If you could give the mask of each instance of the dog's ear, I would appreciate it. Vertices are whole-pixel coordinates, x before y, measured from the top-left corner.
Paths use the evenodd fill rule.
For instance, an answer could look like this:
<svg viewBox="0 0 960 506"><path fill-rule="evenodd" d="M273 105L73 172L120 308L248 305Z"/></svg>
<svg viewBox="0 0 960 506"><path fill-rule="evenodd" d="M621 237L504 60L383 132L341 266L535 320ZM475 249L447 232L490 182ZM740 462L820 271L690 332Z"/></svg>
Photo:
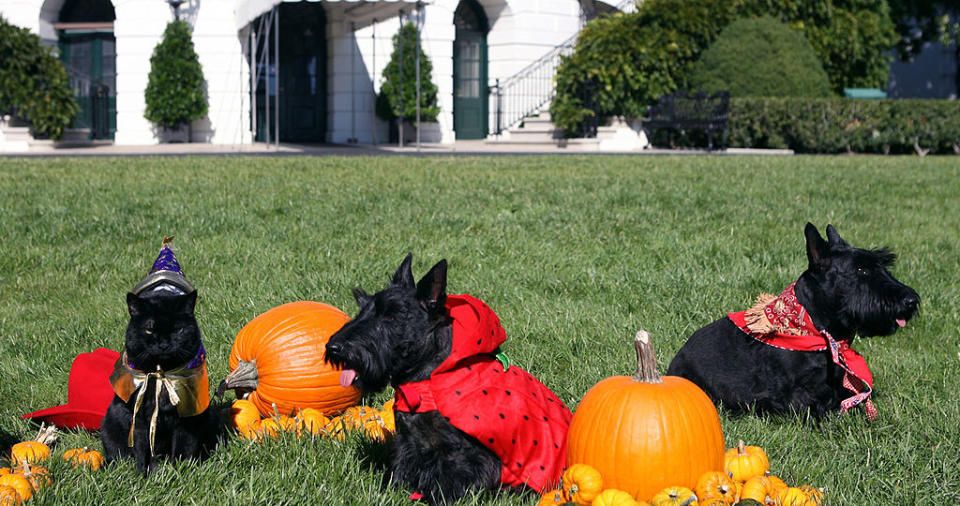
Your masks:
<svg viewBox="0 0 960 506"><path fill-rule="evenodd" d="M820 235L818 230L813 224L808 222L805 228L806 245L806 249L808 260L808 269L812 271L818 271L823 268L827 267L830 263L829 250L829 245ZM828 230L833 227L828 226Z"/></svg>
<svg viewBox="0 0 960 506"><path fill-rule="evenodd" d="M129 315L133 317L137 316L143 312L143 307L141 299L137 295L128 292L126 297L127 301Z"/></svg>
<svg viewBox="0 0 960 506"><path fill-rule="evenodd" d="M430 313L434 313L444 308L446 296L447 266L447 261L443 259L433 266L427 274L421 279L417 285L417 299L421 305Z"/></svg>
<svg viewBox="0 0 960 506"><path fill-rule="evenodd" d="M848 243L843 239L840 236L836 230L832 225L828 224L826 229L827 237L829 245L833 248L849 248Z"/></svg>
<svg viewBox="0 0 960 506"><path fill-rule="evenodd" d="M393 276L391 284L407 288L413 289L415 285L411 267L412 261L412 252L407 255Z"/></svg>
<svg viewBox="0 0 960 506"><path fill-rule="evenodd" d="M353 295L358 305L358 307L362 308L372 299L365 291L360 288L355 288L353 291Z"/></svg>

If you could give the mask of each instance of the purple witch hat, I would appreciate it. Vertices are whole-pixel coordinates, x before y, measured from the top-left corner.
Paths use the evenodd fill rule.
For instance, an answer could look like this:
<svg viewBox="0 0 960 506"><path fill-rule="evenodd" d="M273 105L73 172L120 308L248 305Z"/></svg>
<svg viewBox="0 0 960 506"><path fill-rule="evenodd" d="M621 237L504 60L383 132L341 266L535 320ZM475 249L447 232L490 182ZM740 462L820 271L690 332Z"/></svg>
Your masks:
<svg viewBox="0 0 960 506"><path fill-rule="evenodd" d="M175 237L164 237L159 254L149 274L135 286L131 293L138 295L145 291L157 289L182 294L188 294L196 290L192 284L187 280L169 245Z"/></svg>

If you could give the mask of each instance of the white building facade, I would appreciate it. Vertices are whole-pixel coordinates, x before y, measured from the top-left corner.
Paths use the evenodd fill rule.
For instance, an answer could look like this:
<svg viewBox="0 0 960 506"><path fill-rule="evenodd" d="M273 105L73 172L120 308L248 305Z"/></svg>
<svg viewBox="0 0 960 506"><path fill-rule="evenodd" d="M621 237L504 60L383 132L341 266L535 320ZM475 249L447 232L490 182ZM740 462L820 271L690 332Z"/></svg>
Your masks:
<svg viewBox="0 0 960 506"><path fill-rule="evenodd" d="M483 138L496 129L498 105L494 86L571 40L588 17L632 3L623 1L575 0L329 0L286 2L278 0L186 0L177 12L192 28L194 45L205 75L209 113L189 126L189 141L229 145L265 141L308 143L385 143L390 139L390 125L374 115L376 95L393 48L392 39L404 21L419 23L422 49L432 64L432 80L438 88L439 117L423 140L451 143L456 139ZM8 21L37 33L45 43L58 48L83 111L66 136L71 141L99 140L124 145L156 144L168 137L144 117L144 94L150 69L150 56L175 12L165 0L0 0L0 12Z"/></svg>

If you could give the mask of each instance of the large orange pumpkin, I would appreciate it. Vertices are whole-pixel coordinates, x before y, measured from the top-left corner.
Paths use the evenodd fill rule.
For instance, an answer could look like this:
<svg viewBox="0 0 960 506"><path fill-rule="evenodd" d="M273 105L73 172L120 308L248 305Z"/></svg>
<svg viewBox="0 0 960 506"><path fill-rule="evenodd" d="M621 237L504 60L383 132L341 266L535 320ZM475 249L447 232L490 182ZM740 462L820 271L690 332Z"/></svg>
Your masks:
<svg viewBox="0 0 960 506"><path fill-rule="evenodd" d="M568 434L567 465L584 462L600 471L606 487L625 491L640 499L647 499L666 487L680 485L691 489L705 471L723 471L725 444L717 410L704 392L685 378L658 375L653 348L645 331L639 331L635 339L638 367L636 376L616 376L602 380L587 392L574 413Z"/></svg>
<svg viewBox="0 0 960 506"><path fill-rule="evenodd" d="M330 337L350 319L347 315L335 307L318 302L298 301L275 307L251 320L236 336L229 358L230 373L220 385L219 394L228 389L235 389L239 397L247 393L262 415L273 416L275 403L280 414L291 415L298 409L313 408L326 414L337 413L358 402L362 393L354 387L342 387L339 380L340 370L324 362L325 346Z"/></svg>

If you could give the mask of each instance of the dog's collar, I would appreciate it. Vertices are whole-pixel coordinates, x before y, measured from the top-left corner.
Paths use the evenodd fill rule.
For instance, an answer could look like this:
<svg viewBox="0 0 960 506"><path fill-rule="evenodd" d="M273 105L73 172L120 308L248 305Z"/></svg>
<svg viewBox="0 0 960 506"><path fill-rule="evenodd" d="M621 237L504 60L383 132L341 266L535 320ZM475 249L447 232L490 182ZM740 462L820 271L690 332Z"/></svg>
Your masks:
<svg viewBox="0 0 960 506"><path fill-rule="evenodd" d="M209 405L209 384L206 366L206 354L202 344L196 356L183 366L165 372L158 366L155 372L146 372L135 368L129 363L126 349L115 364L113 372L109 378L115 394L125 402L137 391L128 438L128 446L132 448L136 417L144 399L149 378L153 377L156 381L154 397L155 405L150 421L150 452L154 456L155 438L161 391L166 390L170 403L176 407L180 418L195 416L206 410Z"/></svg>
<svg viewBox="0 0 960 506"><path fill-rule="evenodd" d="M818 329L805 309L797 300L794 282L779 295L761 294L751 308L745 311L727 314L731 321L747 334L768 345L792 351L821 351L830 350L833 362L845 371L842 383L844 387L855 394L841 402L841 414L862 402L869 420L875 420L877 411L870 397L872 390L872 375L863 357L850 347L850 342L843 340L836 340L826 329Z"/></svg>

